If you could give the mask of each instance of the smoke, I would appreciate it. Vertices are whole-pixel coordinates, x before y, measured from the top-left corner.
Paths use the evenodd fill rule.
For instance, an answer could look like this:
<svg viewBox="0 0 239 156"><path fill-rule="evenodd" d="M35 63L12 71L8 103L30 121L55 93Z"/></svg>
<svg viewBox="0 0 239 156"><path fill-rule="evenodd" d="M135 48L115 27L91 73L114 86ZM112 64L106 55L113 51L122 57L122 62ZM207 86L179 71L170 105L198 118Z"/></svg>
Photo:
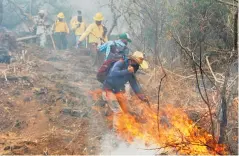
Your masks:
<svg viewBox="0 0 239 156"><path fill-rule="evenodd" d="M113 116L113 128L112 130L107 132L103 139L101 146L102 152L101 154L104 155L154 155L159 151L153 150L148 150L151 149L156 149L157 147L158 146L150 145L146 146L144 142L142 140L136 139L132 142L127 142L124 140L123 140L117 135L116 128L114 125L118 117L114 115Z"/></svg>
<svg viewBox="0 0 239 156"><path fill-rule="evenodd" d="M101 154L104 155L152 155L152 156L159 152L160 151L152 150L148 150L156 148L156 146L148 146L146 147L144 143L142 141L138 140L136 140L132 143L127 143L121 140L114 134L110 132L111 133L106 134L103 140L101 150L102 148L102 150Z"/></svg>
<svg viewBox="0 0 239 156"><path fill-rule="evenodd" d="M74 11L75 9L75 15L77 14L77 10L81 10L82 11L82 15L87 23L89 24L93 22L93 18L94 16L97 12L102 12L102 13L105 18L104 22L106 22L106 26L109 27L112 23L112 16L110 11L108 7L104 5L108 3L108 0L92 0L88 1L84 0L69 0L70 6L71 4Z"/></svg>
<svg viewBox="0 0 239 156"><path fill-rule="evenodd" d="M87 24L89 24L93 22L93 18L94 16L97 12L101 12L103 15L105 19L104 19L103 23L108 29L111 27L112 23L113 20L111 11L110 10L107 6L106 4L110 3L109 2L109 0L88 0L90 1L82 0L69 0L69 2L72 6L73 10L75 10L75 15L77 14L77 10L81 10L82 11L82 15L85 20ZM120 19L120 22L118 22L119 25L117 29L116 27L112 33L113 34L118 34L126 31L126 28L123 23L124 23L122 19Z"/></svg>

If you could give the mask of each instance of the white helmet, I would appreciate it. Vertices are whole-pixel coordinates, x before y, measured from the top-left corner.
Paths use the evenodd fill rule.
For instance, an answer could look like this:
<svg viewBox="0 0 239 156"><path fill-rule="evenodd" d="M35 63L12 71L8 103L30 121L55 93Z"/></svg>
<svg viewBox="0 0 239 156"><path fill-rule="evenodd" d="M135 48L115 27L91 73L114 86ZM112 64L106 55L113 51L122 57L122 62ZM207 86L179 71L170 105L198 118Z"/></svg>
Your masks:
<svg viewBox="0 0 239 156"><path fill-rule="evenodd" d="M39 10L38 14L45 14L45 11L43 10Z"/></svg>

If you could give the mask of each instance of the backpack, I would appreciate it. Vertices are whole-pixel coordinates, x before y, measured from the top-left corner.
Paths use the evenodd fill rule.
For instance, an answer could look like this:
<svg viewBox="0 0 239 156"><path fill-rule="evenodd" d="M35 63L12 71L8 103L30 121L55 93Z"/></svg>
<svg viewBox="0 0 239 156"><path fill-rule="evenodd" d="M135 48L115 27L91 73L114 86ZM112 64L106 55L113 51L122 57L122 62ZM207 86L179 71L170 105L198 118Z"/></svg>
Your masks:
<svg viewBox="0 0 239 156"><path fill-rule="evenodd" d="M111 49L109 55L107 59L109 60L114 59L118 59L118 60L122 58L124 59L124 58L126 54L125 55L125 50L129 49L127 47L127 46L122 47L124 46L117 46L115 40L113 45L111 45Z"/></svg>
<svg viewBox="0 0 239 156"><path fill-rule="evenodd" d="M102 83L104 82L107 77L109 72L112 67L113 67L114 63L118 61L118 59L109 59L111 60L106 60L103 64L99 69L96 76L98 81Z"/></svg>
<svg viewBox="0 0 239 156"><path fill-rule="evenodd" d="M125 59L125 54L124 52L127 48L127 46L120 46L122 47L117 46L115 40L114 43L111 47L110 53L107 59L99 69L96 76L98 81L102 83L104 82L107 77L108 74L110 69L113 67L114 63L121 59Z"/></svg>

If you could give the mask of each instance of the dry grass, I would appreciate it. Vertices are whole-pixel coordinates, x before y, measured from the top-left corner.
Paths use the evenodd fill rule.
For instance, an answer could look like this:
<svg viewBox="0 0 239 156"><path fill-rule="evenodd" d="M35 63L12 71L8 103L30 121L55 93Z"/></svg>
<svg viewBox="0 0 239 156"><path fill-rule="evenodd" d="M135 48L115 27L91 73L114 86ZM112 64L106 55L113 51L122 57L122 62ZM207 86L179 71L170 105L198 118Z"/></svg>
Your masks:
<svg viewBox="0 0 239 156"><path fill-rule="evenodd" d="M184 70L180 69L176 70L182 72L175 72L165 69L167 76L162 83L159 99L159 105L162 106L169 104L173 104L176 107L184 108L183 109L195 123L198 126L210 132L211 126L209 120L209 115L207 106L201 98L196 85L196 80L194 74L189 74L192 72L189 70ZM157 99L158 97L158 89L160 81L164 74L159 66L156 70L147 71L147 73L143 75L139 75L138 78L143 87L143 88L146 93L150 98L153 103L158 103ZM237 153L237 143L238 139L237 130L238 120L237 116L238 110L238 100L235 99L232 103L229 104L228 113L228 144L232 153ZM215 133L216 131L216 139L218 139L219 132L218 109L220 102L220 93L213 89L208 88L207 93L209 97L210 104L212 108L213 119L216 126Z"/></svg>

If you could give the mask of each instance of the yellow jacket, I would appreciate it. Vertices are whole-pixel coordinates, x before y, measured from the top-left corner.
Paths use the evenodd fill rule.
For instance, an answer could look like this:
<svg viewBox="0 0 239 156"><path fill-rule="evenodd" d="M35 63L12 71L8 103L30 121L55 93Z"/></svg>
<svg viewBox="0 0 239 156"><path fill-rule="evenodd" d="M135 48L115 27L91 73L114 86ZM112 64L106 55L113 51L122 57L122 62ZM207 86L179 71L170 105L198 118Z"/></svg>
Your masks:
<svg viewBox="0 0 239 156"><path fill-rule="evenodd" d="M79 40L79 41L83 41L88 35L89 37L89 43L98 43L99 45L100 41L101 43L100 38L102 38L103 34L103 27L102 25L98 26L94 23L93 23L89 25L86 30L82 35ZM104 42L108 41L107 37L105 37L104 40Z"/></svg>
<svg viewBox="0 0 239 156"><path fill-rule="evenodd" d="M77 36L82 35L86 28L86 25L84 21L80 22L82 23L78 22L77 16L75 16L71 19L70 23L71 27L71 29L75 31L75 35ZM80 27L77 26L80 24Z"/></svg>
<svg viewBox="0 0 239 156"><path fill-rule="evenodd" d="M54 32L62 32L69 33L69 28L66 22L57 20L54 25Z"/></svg>

